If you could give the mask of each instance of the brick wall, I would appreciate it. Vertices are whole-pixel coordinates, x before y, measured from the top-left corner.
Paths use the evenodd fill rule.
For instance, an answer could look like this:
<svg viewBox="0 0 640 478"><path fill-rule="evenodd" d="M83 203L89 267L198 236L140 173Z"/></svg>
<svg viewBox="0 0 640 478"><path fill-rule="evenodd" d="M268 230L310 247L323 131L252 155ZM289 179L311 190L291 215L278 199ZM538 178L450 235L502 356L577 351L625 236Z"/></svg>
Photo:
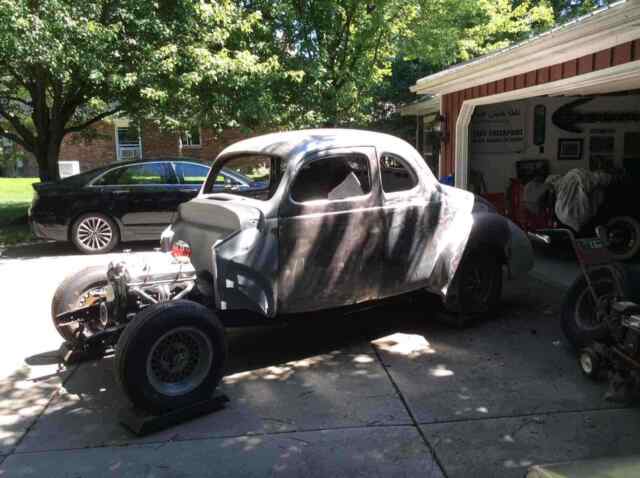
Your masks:
<svg viewBox="0 0 640 478"><path fill-rule="evenodd" d="M177 134L160 130L157 126L149 123L143 126L141 132L142 153L143 157L179 156L190 157L207 162L212 160L228 145L250 136L237 129L230 129L217 134L214 130L203 128L201 132L201 147L183 147L181 152ZM81 171L116 161L115 126L105 121L95 126L97 135L90 139L85 139L76 134L67 136L61 150L60 161L79 161Z"/></svg>
<svg viewBox="0 0 640 478"><path fill-rule="evenodd" d="M70 134L66 136L61 147L60 158L61 161L79 161L81 171L85 171L92 168L116 161L115 138L115 129L112 124L105 122L101 122L93 127L95 134L88 138L76 133Z"/></svg>

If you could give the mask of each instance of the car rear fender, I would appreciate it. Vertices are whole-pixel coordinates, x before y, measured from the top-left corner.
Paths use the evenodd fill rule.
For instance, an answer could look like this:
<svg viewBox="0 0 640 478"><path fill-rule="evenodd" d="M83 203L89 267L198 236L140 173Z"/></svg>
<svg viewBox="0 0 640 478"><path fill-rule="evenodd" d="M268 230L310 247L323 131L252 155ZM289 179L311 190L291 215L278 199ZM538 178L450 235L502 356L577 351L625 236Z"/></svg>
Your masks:
<svg viewBox="0 0 640 478"><path fill-rule="evenodd" d="M509 277L517 277L529 271L533 265L533 256L531 244L527 236L520 228L507 218L494 212L475 212L473 216L473 224L465 255L474 251L489 251L495 254L502 263L507 266Z"/></svg>

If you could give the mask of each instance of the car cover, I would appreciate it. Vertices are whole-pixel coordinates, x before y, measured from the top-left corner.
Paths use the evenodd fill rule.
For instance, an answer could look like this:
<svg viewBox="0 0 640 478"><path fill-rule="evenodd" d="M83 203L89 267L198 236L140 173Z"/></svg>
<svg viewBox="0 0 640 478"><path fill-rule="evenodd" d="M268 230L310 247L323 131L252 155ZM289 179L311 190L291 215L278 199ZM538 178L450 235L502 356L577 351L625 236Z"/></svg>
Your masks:
<svg viewBox="0 0 640 478"><path fill-rule="evenodd" d="M596 214L603 201L603 189L611 183L612 175L599 171L594 172L577 168L571 170L563 176L553 175L548 177L547 181L553 184L556 194L555 213L559 220L576 231L582 229Z"/></svg>

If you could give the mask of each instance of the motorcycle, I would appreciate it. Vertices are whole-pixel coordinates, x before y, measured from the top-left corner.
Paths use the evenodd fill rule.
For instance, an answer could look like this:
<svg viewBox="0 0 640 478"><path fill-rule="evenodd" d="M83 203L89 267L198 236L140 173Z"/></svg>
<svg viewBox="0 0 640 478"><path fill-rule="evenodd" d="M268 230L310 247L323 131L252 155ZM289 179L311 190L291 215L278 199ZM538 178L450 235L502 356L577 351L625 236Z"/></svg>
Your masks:
<svg viewBox="0 0 640 478"><path fill-rule="evenodd" d="M640 390L640 305L630 300L630 283L628 275L624 268L614 260L607 242L609 235L605 227L599 226L596 230L596 238L576 238L574 233L569 229L553 230L560 231L567 235L573 247L581 272L567 292L563 300L561 316L561 325L564 334L572 346L578 350L578 359L580 368L584 375L595 380L608 377L610 382L610 389L606 397L614 400L628 398L627 391Z"/></svg>

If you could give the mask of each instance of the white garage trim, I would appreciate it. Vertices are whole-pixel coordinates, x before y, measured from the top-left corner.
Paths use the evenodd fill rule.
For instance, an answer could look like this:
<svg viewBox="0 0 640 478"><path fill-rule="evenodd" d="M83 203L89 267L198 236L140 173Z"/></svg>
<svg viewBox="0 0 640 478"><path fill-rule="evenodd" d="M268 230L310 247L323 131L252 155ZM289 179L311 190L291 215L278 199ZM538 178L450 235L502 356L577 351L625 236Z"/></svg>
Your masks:
<svg viewBox="0 0 640 478"><path fill-rule="evenodd" d="M553 82L479 98L464 100L456 122L455 169L455 186L466 189L468 178L469 146L469 124L476 106L492 104L539 96L580 95L587 95L617 92L640 88L640 60L639 60Z"/></svg>
<svg viewBox="0 0 640 478"><path fill-rule="evenodd" d="M469 88L568 61L636 40L640 37L640 0L622 0L563 25L519 43L474 59L420 79L410 89L413 93L422 94L441 95Z"/></svg>

